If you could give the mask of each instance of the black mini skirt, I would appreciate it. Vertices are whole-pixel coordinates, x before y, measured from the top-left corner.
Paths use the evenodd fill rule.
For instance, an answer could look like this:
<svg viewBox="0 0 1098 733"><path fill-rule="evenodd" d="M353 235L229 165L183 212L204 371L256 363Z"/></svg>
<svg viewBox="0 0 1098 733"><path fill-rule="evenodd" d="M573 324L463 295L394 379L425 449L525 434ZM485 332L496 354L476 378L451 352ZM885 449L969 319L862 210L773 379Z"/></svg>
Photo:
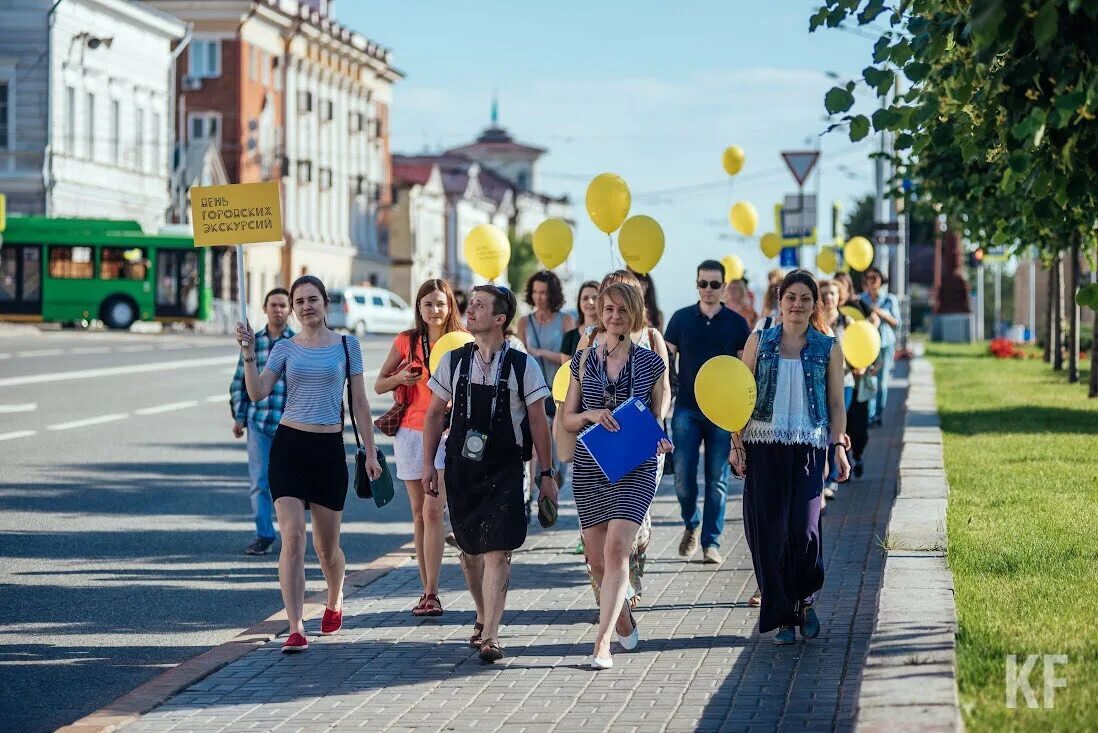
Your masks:
<svg viewBox="0 0 1098 733"><path fill-rule="evenodd" d="M306 510L314 503L334 511L343 511L348 490L349 477L342 433L316 433L303 431L280 424L277 428L270 448L268 469L270 490L273 501L286 496L303 500Z"/></svg>

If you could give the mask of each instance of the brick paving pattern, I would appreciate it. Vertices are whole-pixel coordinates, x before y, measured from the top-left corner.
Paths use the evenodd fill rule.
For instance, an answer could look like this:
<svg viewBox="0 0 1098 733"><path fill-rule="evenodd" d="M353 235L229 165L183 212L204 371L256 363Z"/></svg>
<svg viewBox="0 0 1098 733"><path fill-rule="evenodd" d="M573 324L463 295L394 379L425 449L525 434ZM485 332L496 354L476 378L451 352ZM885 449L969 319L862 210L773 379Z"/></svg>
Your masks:
<svg viewBox="0 0 1098 733"><path fill-rule="evenodd" d="M700 552L686 562L676 554L682 530L671 477L664 480L653 508L655 528L647 566L643 602L636 615L642 634L639 648L628 654L614 645L614 669L595 672L584 667L592 649L597 612L580 556L573 554L578 526L573 508L563 505L559 527L547 532L534 525L525 546L514 555L512 585L500 640L508 657L493 665L483 665L466 641L472 632L473 608L453 550L447 550L441 581L444 617L418 620L409 613L421 591L413 562L360 589L348 588L343 631L334 637L310 637L310 650L299 655L281 655L279 639L214 673L123 729L128 733L171 731L202 733L273 730L293 731L637 731L852 730L864 663L876 613L883 566L880 548L895 490L905 392L901 382L891 389L888 424L872 431L864 477L843 486L823 517L827 579L816 605L823 629L818 639L779 648L756 633L757 611L746 604L756 586L742 529L741 482L732 481L722 550L726 562L716 570L702 564ZM307 623L310 633L319 633L319 621Z"/></svg>

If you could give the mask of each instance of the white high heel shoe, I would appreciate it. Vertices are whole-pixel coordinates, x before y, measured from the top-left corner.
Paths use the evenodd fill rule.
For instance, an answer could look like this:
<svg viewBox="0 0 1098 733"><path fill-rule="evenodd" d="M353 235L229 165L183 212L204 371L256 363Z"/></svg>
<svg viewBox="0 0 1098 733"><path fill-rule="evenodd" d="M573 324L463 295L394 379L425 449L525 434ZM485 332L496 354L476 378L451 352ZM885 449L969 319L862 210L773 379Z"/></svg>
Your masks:
<svg viewBox="0 0 1098 733"><path fill-rule="evenodd" d="M605 657L591 656L589 663L590 667L595 670L605 670L613 667L613 661L612 657Z"/></svg>
<svg viewBox="0 0 1098 733"><path fill-rule="evenodd" d="M629 635L623 636L618 634L618 641L624 650L631 651L637 647L640 639L639 626L630 612L630 620L633 625L633 630Z"/></svg>

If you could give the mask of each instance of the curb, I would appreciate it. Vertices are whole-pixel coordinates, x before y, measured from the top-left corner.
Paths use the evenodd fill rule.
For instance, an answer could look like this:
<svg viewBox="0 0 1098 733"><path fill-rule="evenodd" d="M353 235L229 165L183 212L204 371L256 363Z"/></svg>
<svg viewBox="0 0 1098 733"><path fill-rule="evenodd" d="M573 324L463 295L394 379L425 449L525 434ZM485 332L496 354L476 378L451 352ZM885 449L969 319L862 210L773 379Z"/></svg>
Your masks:
<svg viewBox="0 0 1098 733"><path fill-rule="evenodd" d="M284 609L245 630L233 638L191 659L187 660L122 696L106 706L70 724L57 729L57 733L111 733L162 704L171 697L225 666L275 639L289 628ZM361 570L345 575L345 597L353 596L366 586L407 563L414 548L414 543L410 542L370 562ZM322 613L327 598L326 591L321 591L305 598L303 619L309 620L319 617Z"/></svg>
<svg viewBox="0 0 1098 733"><path fill-rule="evenodd" d="M896 495L883 545L886 556L876 621L870 640L855 725L858 731L964 731L956 679L956 642L957 624L953 579L946 557L946 515L949 487L945 472L941 431L937 412L936 391L931 364L920 356L910 361L909 384Z"/></svg>

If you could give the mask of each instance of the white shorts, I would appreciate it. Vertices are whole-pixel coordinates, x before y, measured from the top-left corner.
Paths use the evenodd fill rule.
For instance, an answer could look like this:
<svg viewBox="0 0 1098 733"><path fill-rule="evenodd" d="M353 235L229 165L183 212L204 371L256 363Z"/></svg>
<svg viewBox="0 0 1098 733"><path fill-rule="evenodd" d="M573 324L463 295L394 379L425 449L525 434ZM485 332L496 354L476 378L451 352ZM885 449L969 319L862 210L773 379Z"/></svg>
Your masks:
<svg viewBox="0 0 1098 733"><path fill-rule="evenodd" d="M401 427L394 438L394 453L397 466L396 477L402 480L422 480L423 468L423 431ZM435 468L444 469L445 453L445 434L435 455Z"/></svg>

